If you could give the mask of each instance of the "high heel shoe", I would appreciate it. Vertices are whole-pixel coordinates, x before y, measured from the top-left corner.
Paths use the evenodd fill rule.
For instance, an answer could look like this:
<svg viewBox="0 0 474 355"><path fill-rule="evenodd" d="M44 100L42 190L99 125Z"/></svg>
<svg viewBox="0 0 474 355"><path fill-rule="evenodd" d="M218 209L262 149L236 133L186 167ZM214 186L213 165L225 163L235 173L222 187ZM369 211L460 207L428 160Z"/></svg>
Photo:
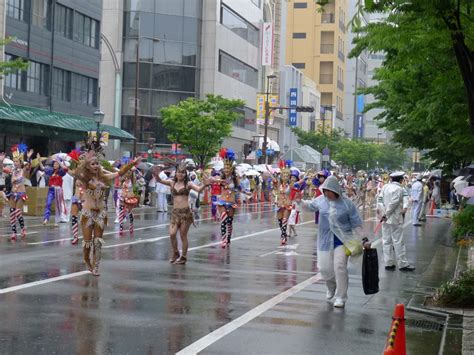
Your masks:
<svg viewBox="0 0 474 355"><path fill-rule="evenodd" d="M169 261L171 264L176 262L176 260L178 260L180 256L179 252L177 250L176 253L175 251L173 255L169 260Z"/></svg>
<svg viewBox="0 0 474 355"><path fill-rule="evenodd" d="M185 256L181 256L179 259L174 262L174 264L181 265L182 265L186 264L187 258Z"/></svg>

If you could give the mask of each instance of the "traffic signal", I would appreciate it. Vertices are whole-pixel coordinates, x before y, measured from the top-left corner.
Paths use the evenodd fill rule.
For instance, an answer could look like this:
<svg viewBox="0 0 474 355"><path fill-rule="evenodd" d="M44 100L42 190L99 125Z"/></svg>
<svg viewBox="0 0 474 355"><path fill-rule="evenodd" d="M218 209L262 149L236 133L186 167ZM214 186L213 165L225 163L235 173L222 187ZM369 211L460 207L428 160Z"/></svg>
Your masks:
<svg viewBox="0 0 474 355"><path fill-rule="evenodd" d="M252 146L253 145L245 143L247 144L244 144L244 152L243 152L245 157L250 155L252 151Z"/></svg>
<svg viewBox="0 0 474 355"><path fill-rule="evenodd" d="M297 106L296 109L297 112L314 112L314 107L308 106Z"/></svg>

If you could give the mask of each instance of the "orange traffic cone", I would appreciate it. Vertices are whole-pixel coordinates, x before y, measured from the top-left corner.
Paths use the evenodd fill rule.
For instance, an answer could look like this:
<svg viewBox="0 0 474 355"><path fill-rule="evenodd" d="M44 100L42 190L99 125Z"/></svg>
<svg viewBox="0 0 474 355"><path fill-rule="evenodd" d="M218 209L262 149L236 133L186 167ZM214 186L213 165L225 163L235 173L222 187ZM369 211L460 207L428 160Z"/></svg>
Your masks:
<svg viewBox="0 0 474 355"><path fill-rule="evenodd" d="M387 341L386 347L384 351L384 355L406 355L406 340L405 327L404 304L397 304L395 307L392 320L390 331Z"/></svg>
<svg viewBox="0 0 474 355"><path fill-rule="evenodd" d="M433 200L431 202L430 213L429 213L432 217L434 214L435 204Z"/></svg>

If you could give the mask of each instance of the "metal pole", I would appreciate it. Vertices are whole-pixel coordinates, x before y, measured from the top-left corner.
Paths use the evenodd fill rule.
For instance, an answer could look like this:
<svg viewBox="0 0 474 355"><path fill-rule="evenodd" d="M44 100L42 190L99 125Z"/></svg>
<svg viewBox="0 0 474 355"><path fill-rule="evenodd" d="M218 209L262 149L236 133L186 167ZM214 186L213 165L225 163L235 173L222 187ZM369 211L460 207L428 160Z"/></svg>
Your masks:
<svg viewBox="0 0 474 355"><path fill-rule="evenodd" d="M266 99L265 104L265 111L264 132L264 138L262 148L262 153L263 163L267 165L267 145L269 117L269 82L270 78L268 76L267 79Z"/></svg>
<svg viewBox="0 0 474 355"><path fill-rule="evenodd" d="M133 143L133 157L136 157L137 153L137 144L138 136L137 138L138 132L137 133L138 117L138 96L139 74L139 51L140 39L138 36L137 40L136 61L136 71L135 76L136 74L135 85L135 101L134 106L135 104L134 111L134 125L133 123L134 128L133 130L135 139Z"/></svg>
<svg viewBox="0 0 474 355"><path fill-rule="evenodd" d="M357 100L358 80L358 71L359 57L357 57L356 60L355 75L354 96L353 120L353 138L361 138L363 137L358 137L358 130L357 109Z"/></svg>

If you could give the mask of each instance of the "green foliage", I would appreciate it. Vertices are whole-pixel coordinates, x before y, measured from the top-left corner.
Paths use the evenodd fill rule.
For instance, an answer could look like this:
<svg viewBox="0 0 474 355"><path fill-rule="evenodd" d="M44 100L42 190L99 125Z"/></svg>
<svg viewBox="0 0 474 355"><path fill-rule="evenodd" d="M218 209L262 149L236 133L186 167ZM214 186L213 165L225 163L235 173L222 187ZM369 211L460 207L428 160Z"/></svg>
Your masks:
<svg viewBox="0 0 474 355"><path fill-rule="evenodd" d="M406 155L403 149L396 145L392 144L383 144L379 145L361 140L353 140L343 137L342 131L334 131L330 133L314 132L305 132L298 128L292 129L298 138L298 143L302 145L307 145L320 152L327 147L330 149L332 159L346 167L354 168L357 170L374 169L378 167L393 170L400 168L404 165L406 159Z"/></svg>
<svg viewBox="0 0 474 355"><path fill-rule="evenodd" d="M360 90L363 94L372 94L376 99L375 103L366 106L366 111L375 108L381 108L385 110L378 118L381 126L393 132L393 139L405 148L412 147L427 151L433 165L442 166L447 170L467 165L474 158L473 119L469 106L473 104L469 94L473 90L466 85L466 73L459 61L460 52L469 51L470 57L474 58L472 51L468 47L473 46L474 24L469 18L466 5L469 1L460 1L460 16L454 4L458 1L442 0L429 0L410 2L400 0L360 1L365 12L375 12L384 11L388 14L386 20L355 29L361 35L353 41L356 45L350 56L358 56L363 50L385 53L386 57L382 67L376 71L374 78L378 81L378 85ZM459 31L453 31L450 20L459 15L464 22L463 31L466 41L464 47L464 38L455 41L453 36L459 35Z"/></svg>
<svg viewBox="0 0 474 355"><path fill-rule="evenodd" d="M189 98L176 105L172 105L160 110L163 118L163 123L167 130L169 139L180 144L189 151L195 161L202 167L206 165L212 157L216 155L220 148L224 139L230 135L232 131L232 123L241 115L235 111L244 105L244 101L240 100L226 99L221 96L207 95L206 99L202 100L194 98Z"/></svg>
<svg viewBox="0 0 474 355"><path fill-rule="evenodd" d="M470 234L474 234L474 205L467 205L461 211L454 215L452 219L454 228L453 227L452 231L453 236L457 242L458 241L466 238Z"/></svg>
<svg viewBox="0 0 474 355"><path fill-rule="evenodd" d="M438 290L434 298L435 304L440 306L470 308L474 307L474 270L471 269L463 273L456 279L443 284Z"/></svg>
<svg viewBox="0 0 474 355"><path fill-rule="evenodd" d="M3 76L15 71L20 70L26 70L28 67L28 62L21 58L14 59L16 60L4 62L0 62L0 76L4 77ZM11 38L6 38L8 39L0 40L0 47L4 47L7 44L13 39Z"/></svg>

